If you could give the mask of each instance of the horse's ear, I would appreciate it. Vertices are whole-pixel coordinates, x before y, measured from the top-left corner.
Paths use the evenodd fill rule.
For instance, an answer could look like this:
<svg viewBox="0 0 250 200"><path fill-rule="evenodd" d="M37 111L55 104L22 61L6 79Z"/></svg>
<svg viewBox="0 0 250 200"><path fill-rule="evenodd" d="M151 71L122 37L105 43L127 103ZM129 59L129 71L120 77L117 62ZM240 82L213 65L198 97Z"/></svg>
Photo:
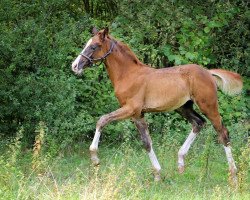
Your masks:
<svg viewBox="0 0 250 200"><path fill-rule="evenodd" d="M106 36L108 36L109 32L109 31L108 27L106 27L103 32L101 36L101 40L104 41Z"/></svg>
<svg viewBox="0 0 250 200"><path fill-rule="evenodd" d="M109 33L109 28L107 26L104 30L104 34L106 37Z"/></svg>
<svg viewBox="0 0 250 200"><path fill-rule="evenodd" d="M95 27L93 27L92 32L93 35L96 35L98 32L97 28Z"/></svg>

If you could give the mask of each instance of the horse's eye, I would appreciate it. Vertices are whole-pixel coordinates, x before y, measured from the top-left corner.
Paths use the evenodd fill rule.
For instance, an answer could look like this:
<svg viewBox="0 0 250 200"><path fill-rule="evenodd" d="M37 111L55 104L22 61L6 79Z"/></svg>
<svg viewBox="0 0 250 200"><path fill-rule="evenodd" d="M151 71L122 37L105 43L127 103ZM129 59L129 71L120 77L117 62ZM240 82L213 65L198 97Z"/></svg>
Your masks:
<svg viewBox="0 0 250 200"><path fill-rule="evenodd" d="M98 47L98 45L94 45L90 48L93 50L96 50Z"/></svg>

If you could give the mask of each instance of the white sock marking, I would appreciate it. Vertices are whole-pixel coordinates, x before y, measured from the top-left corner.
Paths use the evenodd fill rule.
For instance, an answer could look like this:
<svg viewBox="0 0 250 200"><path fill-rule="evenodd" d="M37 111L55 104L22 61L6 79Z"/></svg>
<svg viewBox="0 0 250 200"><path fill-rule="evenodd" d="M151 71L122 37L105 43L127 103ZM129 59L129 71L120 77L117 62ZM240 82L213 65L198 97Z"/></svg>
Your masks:
<svg viewBox="0 0 250 200"><path fill-rule="evenodd" d="M235 162L232 155L231 148L230 146L223 146L225 151L228 162L230 169L233 168L235 170L237 170L235 163Z"/></svg>
<svg viewBox="0 0 250 200"><path fill-rule="evenodd" d="M151 148L151 149L149 153L148 154L151 162L153 166L156 171L160 171L161 169L161 167L156 156L152 147Z"/></svg>
<svg viewBox="0 0 250 200"><path fill-rule="evenodd" d="M91 145L89 149L92 151L97 151L98 149L98 145L101 133L100 133L99 129L96 129L96 131Z"/></svg>
<svg viewBox="0 0 250 200"><path fill-rule="evenodd" d="M184 157L187 153L191 145L194 141L197 135L197 134L194 133L193 130L192 130L189 135L180 149L178 153L178 166L184 166Z"/></svg>

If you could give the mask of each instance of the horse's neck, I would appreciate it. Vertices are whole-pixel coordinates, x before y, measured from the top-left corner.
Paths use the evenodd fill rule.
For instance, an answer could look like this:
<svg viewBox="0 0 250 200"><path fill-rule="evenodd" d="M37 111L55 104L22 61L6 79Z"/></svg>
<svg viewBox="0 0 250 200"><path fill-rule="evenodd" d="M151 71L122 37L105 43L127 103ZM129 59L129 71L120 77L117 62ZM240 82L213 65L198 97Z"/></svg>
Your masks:
<svg viewBox="0 0 250 200"><path fill-rule="evenodd" d="M132 52L132 54L124 53L122 50L122 48L119 44L113 51L106 59L105 63L109 76L114 87L120 82L127 77L131 76L132 74L136 73L136 70L142 67L143 67L143 65Z"/></svg>

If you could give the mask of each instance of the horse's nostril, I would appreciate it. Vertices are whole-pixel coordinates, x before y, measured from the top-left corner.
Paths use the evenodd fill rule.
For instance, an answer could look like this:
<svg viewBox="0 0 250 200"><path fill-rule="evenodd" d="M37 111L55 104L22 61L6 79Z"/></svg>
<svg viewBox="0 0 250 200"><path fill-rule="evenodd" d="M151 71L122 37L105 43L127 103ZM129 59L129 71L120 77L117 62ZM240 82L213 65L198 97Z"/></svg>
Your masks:
<svg viewBox="0 0 250 200"><path fill-rule="evenodd" d="M72 66L72 70L75 71L77 70L77 65L73 63Z"/></svg>

